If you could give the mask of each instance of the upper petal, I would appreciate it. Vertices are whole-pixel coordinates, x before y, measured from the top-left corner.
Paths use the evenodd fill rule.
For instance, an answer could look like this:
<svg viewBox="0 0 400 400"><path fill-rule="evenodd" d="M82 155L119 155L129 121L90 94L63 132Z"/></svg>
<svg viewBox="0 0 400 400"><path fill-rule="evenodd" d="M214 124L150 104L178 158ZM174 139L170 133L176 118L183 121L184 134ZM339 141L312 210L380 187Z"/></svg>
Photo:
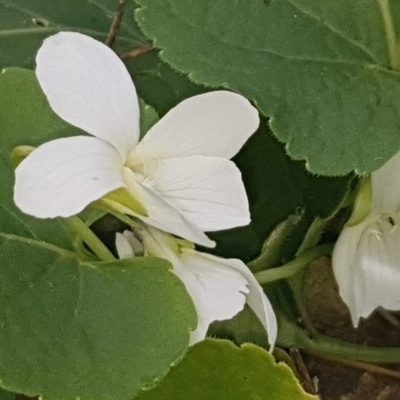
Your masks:
<svg viewBox="0 0 400 400"><path fill-rule="evenodd" d="M127 210L127 214L133 215L150 225L157 228L188 240L195 243L208 247L214 247L215 243L206 236L203 231L187 219L176 209L171 205L158 193L138 180L137 176L128 168L123 169L124 178L128 188L132 195L136 197L146 208L148 216L142 216L135 213L131 213Z"/></svg>
<svg viewBox="0 0 400 400"><path fill-rule="evenodd" d="M191 249L183 249L180 258L181 262L173 262L173 269L174 271L184 283L189 294L191 296L197 312L198 318L198 324L195 330L191 334L190 344L192 345L204 339L206 335L210 323L214 321L230 319L243 309L248 291L247 285L247 281L243 275L231 268L227 260L201 253Z"/></svg>
<svg viewBox="0 0 400 400"><path fill-rule="evenodd" d="M400 210L400 151L378 170L374 171L371 175L373 199L372 206L373 211L395 213Z"/></svg>
<svg viewBox="0 0 400 400"><path fill-rule="evenodd" d="M357 326L360 318L369 316L372 311L380 306L392 310L400 310L400 294L399 290L400 282L400 229L395 217L384 215L373 215L355 227L344 228L335 247L332 258L333 271L339 287L339 292L350 311L354 326Z"/></svg>
<svg viewBox="0 0 400 400"><path fill-rule="evenodd" d="M159 163L158 167L148 173L152 188L158 192L164 199L176 209L189 221L203 231L213 231L227 229L239 226L247 225L250 221L249 207L246 192L242 180L240 171L232 161L217 157L191 156L191 157L168 159Z"/></svg>
<svg viewBox="0 0 400 400"><path fill-rule="evenodd" d="M35 149L29 156L20 163L15 172L16 177L14 191L14 199L16 204L23 212L40 218L67 217L78 214L90 203L100 198L109 192L125 185L121 174L122 162L121 158L115 149L105 142L93 137L76 136L78 137L63 138L48 142Z"/></svg>
<svg viewBox="0 0 400 400"><path fill-rule="evenodd" d="M259 118L257 110L243 96L227 91L215 91L186 99L170 111L157 123L151 128L142 140L139 145L142 150L151 154L157 158L164 158L183 157L193 155L202 155L223 157L228 159L234 156L259 126Z"/></svg>
<svg viewBox="0 0 400 400"><path fill-rule="evenodd" d="M73 125L111 144L124 156L134 147L139 138L139 108L135 88L129 74L121 60L111 49L100 42L82 34L70 32L62 32L46 39L39 51L36 58L37 65L36 72L39 82L53 110L63 119Z"/></svg>
<svg viewBox="0 0 400 400"><path fill-rule="evenodd" d="M268 336L268 340L272 350L275 344L277 336L277 322L275 313L268 298L252 273L249 269L242 261L235 259L223 260L228 263L229 263L230 267L238 271L241 275L245 277L248 283L249 293L247 296L247 302L254 312L266 330Z"/></svg>

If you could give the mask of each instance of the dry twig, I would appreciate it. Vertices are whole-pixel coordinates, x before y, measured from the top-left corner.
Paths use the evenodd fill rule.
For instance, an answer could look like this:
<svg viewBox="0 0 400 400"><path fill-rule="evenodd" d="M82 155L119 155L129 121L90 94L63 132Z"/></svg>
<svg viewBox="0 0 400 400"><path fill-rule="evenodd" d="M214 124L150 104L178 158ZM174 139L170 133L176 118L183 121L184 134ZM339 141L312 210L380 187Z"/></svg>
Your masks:
<svg viewBox="0 0 400 400"><path fill-rule="evenodd" d="M144 45L144 46L137 48L125 53L121 54L120 57L123 61L126 61L130 59L134 58L151 51L155 49L153 46L149 45Z"/></svg>
<svg viewBox="0 0 400 400"><path fill-rule="evenodd" d="M119 5L115 16L112 23L106 39L105 44L111 48L115 40L120 27L121 21L123 14L125 5L127 0L119 0Z"/></svg>

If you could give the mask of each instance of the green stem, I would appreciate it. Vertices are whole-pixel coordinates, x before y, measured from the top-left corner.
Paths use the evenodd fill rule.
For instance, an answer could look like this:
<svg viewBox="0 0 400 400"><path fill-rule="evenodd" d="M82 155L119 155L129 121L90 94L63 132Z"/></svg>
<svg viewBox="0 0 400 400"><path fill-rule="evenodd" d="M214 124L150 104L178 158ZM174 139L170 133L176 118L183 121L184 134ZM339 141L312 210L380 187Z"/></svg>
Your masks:
<svg viewBox="0 0 400 400"><path fill-rule="evenodd" d="M129 226L134 229L140 229L141 227L140 223L137 222L127 215L124 214L117 211L111 207L104 203L103 204L99 203L101 204L96 204L96 208L99 210L105 211L106 213L110 214L121 221L121 222L125 223Z"/></svg>
<svg viewBox="0 0 400 400"><path fill-rule="evenodd" d="M116 259L109 250L94 233L78 216L74 216L63 220L69 229L77 235L81 240L87 244L87 245L93 252L101 261L112 261Z"/></svg>
<svg viewBox="0 0 400 400"><path fill-rule="evenodd" d="M336 357L318 354L314 354L322 359L342 364L350 367L359 369L367 371L372 373L389 376L394 378L400 380L400 372L382 367L375 364L362 362L360 361L347 360Z"/></svg>
<svg viewBox="0 0 400 400"><path fill-rule="evenodd" d="M270 234L263 244L262 250L260 256L254 260L248 263L248 266L254 274L255 273L279 265L281 262L281 258L282 248L288 237L294 230L301 220L303 216L300 214L294 214L296 215L291 215L284 221L278 224Z"/></svg>
<svg viewBox="0 0 400 400"><path fill-rule="evenodd" d="M296 253L297 257L301 255L307 251L313 248L317 245L321 238L322 234L325 229L327 225L331 220L331 217L326 218L322 218L317 216L311 224L301 244Z"/></svg>
<svg viewBox="0 0 400 400"><path fill-rule="evenodd" d="M277 314L279 322L277 345L281 347L289 347L293 346L305 352L318 356L328 356L350 360L357 361L379 363L400 363L400 348L382 347L373 347L345 342L340 340L323 335L315 335L313 339L306 331L293 322L290 321L278 311Z"/></svg>
<svg viewBox="0 0 400 400"><path fill-rule="evenodd" d="M389 0L377 0L379 5L382 16L384 23L386 35L389 54L392 69L396 70L400 70L400 54L392 17L389 4Z"/></svg>
<svg viewBox="0 0 400 400"><path fill-rule="evenodd" d="M260 285L263 285L271 282L290 277L302 270L306 267L313 261L323 256L330 255L333 249L334 244L328 243L330 244L324 244L316 247L303 253L295 259L284 265L279 267L255 273L255 276Z"/></svg>
<svg viewBox="0 0 400 400"><path fill-rule="evenodd" d="M308 329L312 333L316 332L312 321L308 313L306 302L306 294L304 286L305 285L306 269L301 270L303 271L288 279L288 283L292 291L294 300L297 306L297 308L301 316L302 325ZM324 218L317 216L312 223L307 231L306 235L296 254L297 257L314 248L320 240L323 232L328 224L332 220L332 216Z"/></svg>
<svg viewBox="0 0 400 400"><path fill-rule="evenodd" d="M371 206L372 202L372 183L370 177L361 177L358 182L355 191L355 197L353 205L353 209L352 214L350 218L346 223L346 227L351 227L357 225L367 218L370 213Z"/></svg>

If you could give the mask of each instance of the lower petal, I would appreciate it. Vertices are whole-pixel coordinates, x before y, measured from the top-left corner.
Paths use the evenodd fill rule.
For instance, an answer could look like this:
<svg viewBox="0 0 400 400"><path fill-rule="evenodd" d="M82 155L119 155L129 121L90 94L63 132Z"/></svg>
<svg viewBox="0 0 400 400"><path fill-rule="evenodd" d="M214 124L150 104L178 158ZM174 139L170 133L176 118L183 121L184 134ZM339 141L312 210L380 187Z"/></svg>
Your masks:
<svg viewBox="0 0 400 400"><path fill-rule="evenodd" d="M359 319L367 317L378 307L383 307L390 310L400 310L400 296L399 292L400 280L400 229L393 217L382 214L371 217L355 227L344 228L336 244L332 258L333 271L339 287L339 292L344 301L349 308L354 326L358 326Z"/></svg>
<svg viewBox="0 0 400 400"><path fill-rule="evenodd" d="M76 136L78 137L63 138L47 142L36 149L20 163L15 172L14 202L25 213L41 218L67 217L78 214L90 203L102 197L106 194L118 188L125 186L122 175L122 160L116 150L107 143L95 137Z"/></svg>
<svg viewBox="0 0 400 400"><path fill-rule="evenodd" d="M152 226L164 231L183 238L200 245L208 247L214 247L215 243L206 236L203 231L186 219L182 214L166 201L155 191L139 181L133 172L128 168L124 168L123 173L125 181L130 192L135 197L145 206L147 212L147 216L140 215L135 213L129 213L139 219Z"/></svg>
<svg viewBox="0 0 400 400"><path fill-rule="evenodd" d="M226 260L190 249L183 249L180 259L181 263L173 262L173 269L176 274L184 283L193 301L197 311L198 317L198 324L195 330L191 334L191 346L205 338L209 325L214 321L230 319L243 309L246 302L246 297L248 293L248 280L240 273L231 268L229 264L230 260Z"/></svg>
<svg viewBox="0 0 400 400"><path fill-rule="evenodd" d="M229 263L230 267L242 274L247 280L249 288L249 293L247 296L247 303L252 309L264 327L268 335L268 340L271 347L269 351L272 351L276 341L277 335L277 322L275 313L269 300L259 283L257 281L253 274L249 269L242 261L235 259L223 260L228 263Z"/></svg>
<svg viewBox="0 0 400 400"><path fill-rule="evenodd" d="M161 161L158 167L153 170L150 167L148 175L151 180L153 188L162 195L165 200L182 213L186 218L203 231L214 231L228 229L249 224L250 220L249 206L246 193L240 171L232 161L216 157L192 156L190 157L169 159Z"/></svg>

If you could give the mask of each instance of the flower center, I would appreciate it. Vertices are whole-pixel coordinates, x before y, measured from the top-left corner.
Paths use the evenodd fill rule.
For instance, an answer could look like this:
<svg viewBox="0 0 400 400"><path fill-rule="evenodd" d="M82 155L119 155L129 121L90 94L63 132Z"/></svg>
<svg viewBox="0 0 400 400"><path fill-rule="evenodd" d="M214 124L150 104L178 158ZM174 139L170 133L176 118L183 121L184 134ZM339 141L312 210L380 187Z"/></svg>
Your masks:
<svg viewBox="0 0 400 400"><path fill-rule="evenodd" d="M133 252L135 256L143 256L145 248L144 247L143 240L139 231L133 228L132 227L130 231L125 231L124 234L125 239L127 240L132 248Z"/></svg>
<svg viewBox="0 0 400 400"><path fill-rule="evenodd" d="M125 165L129 168L136 174L144 175L142 177L149 177L156 168L158 167L159 161L155 156L139 145L133 149L130 153L128 157Z"/></svg>

